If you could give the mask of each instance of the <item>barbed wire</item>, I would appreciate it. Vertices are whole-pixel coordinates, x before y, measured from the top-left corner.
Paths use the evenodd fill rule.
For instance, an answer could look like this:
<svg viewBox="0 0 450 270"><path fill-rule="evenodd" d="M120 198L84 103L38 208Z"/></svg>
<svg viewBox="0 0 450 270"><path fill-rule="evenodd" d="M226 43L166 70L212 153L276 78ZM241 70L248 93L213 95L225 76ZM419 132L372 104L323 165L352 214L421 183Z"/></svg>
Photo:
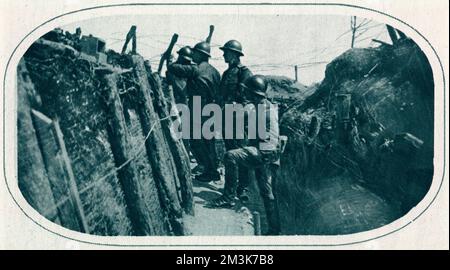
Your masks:
<svg viewBox="0 0 450 270"><path fill-rule="evenodd" d="M359 41L363 41L368 39L372 39L372 40L369 44L370 46L373 42L374 43L373 39L378 39L382 33L383 33L387 30L381 30L375 37L371 36L373 37L367 37L362 40Z"/></svg>
<svg viewBox="0 0 450 270"><path fill-rule="evenodd" d="M138 36L138 39L149 39L157 43L162 45L166 45L168 44L167 40L162 40L154 37L170 37L173 35L167 34L155 34L153 35L146 35ZM151 48L160 49L164 52L164 46L159 47L150 45L144 42L140 41L139 43L141 43L146 46ZM189 36L184 36L184 35L181 37L198 41L202 41L205 39L198 38L200 37ZM110 45L114 45L121 41L124 41L124 39L120 39L113 37L108 38L115 41ZM292 67L296 65L297 64L279 64L280 66L287 67ZM181 43L177 43L175 46L179 48L186 46L186 44ZM214 57L210 60L216 61L221 60L221 57ZM212 47L217 47L221 46L220 44L212 43ZM124 37L126 34L126 32L121 33L119 32L114 32L117 34L122 34ZM151 58L156 57L161 57L162 53L157 55L151 57ZM327 49L335 46L330 45L330 46L325 47L325 49ZM309 52L305 52L297 55L303 55ZM317 49L311 51L310 52L317 51ZM323 51L324 48L319 48ZM263 65L268 65L264 63ZM257 65L259 64L254 64Z"/></svg>
<svg viewBox="0 0 450 270"><path fill-rule="evenodd" d="M346 47L351 47L347 44L338 44L334 43L346 35L351 34L351 29L349 29L340 34L334 41L326 46L307 51L302 52L295 54L296 58L300 56L314 54L306 58L310 61L306 62L292 62L292 57L283 61L277 63L269 62L251 63L246 66L258 72L265 72L278 70L280 71L295 67L302 69L325 64L331 61L330 57L332 57L341 50ZM168 44L168 40L162 40L161 37L171 38L172 34L153 34L151 35L144 35L138 36L138 39L148 39L158 44L159 45L151 45L146 42L140 41L139 43L146 47L161 50L161 53L152 56L148 58L152 64L157 64L160 58L165 50L165 46ZM371 26L372 20L363 19L358 26L358 30L359 34L355 37L355 44L372 38L377 38L385 31L380 31L377 35L372 35L359 39L362 37L371 29L383 26L385 25L379 22ZM204 39L198 37L186 35L182 35L182 39L188 39L198 41L203 41ZM108 38L115 41L110 44L112 45L125 40L112 37ZM217 62L223 59L221 57L212 57L210 61ZM127 32L116 32L111 35L120 35L125 36ZM177 43L175 46L179 48L186 46L184 43ZM212 42L212 47L217 47L221 45ZM223 62L221 66L225 67L227 65ZM370 41L369 46L373 43Z"/></svg>

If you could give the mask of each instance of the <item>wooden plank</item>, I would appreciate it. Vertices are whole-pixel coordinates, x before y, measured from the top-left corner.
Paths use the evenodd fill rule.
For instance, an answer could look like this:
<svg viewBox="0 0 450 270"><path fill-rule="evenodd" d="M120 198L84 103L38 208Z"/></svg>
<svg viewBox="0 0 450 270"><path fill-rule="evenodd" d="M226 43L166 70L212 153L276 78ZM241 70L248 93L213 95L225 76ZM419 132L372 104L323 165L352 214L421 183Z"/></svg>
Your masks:
<svg viewBox="0 0 450 270"><path fill-rule="evenodd" d="M39 142L39 144L46 169L52 192L55 200L62 226L72 230L80 231L79 220L77 219L76 210L71 200L66 199L69 195L68 178L67 180L63 169L61 165L62 161L57 142L53 132L53 121L42 113L32 109L31 112L33 123Z"/></svg>
<svg viewBox="0 0 450 270"><path fill-rule="evenodd" d="M194 209L193 196L194 198L192 183L192 176L190 166L190 160L187 152L181 139L175 139L172 135L171 131L172 127L172 119L170 118L161 123L162 128L168 145L169 145L172 155L172 159L176 169L179 181L181 202L182 206L186 213L194 215ZM154 94L155 99L157 99L157 104L161 104L161 108L157 108L158 113L160 118L164 118L169 117L171 102L167 102L163 92L160 77L156 74L149 74L148 78Z"/></svg>
<svg viewBox="0 0 450 270"><path fill-rule="evenodd" d="M80 228L82 232L89 233L89 229L87 221L84 212L81 200L80 199L76 182L74 174L72 169L71 162L66 149L64 141L62 132L60 128L58 120L53 120L53 126L57 141L61 154L64 165L63 167L68 180L70 195L71 200L75 207L76 213L80 223Z"/></svg>
<svg viewBox="0 0 450 270"><path fill-rule="evenodd" d="M142 105L137 108L144 135L149 134L149 138L146 142L146 148L148 157L154 173L155 179L161 193L163 205L168 214L170 223L175 234L180 235L184 235L184 228L182 218L183 212L177 194L175 183L176 172L174 172L168 158L170 154L168 145L165 142L159 117L155 111L150 93L150 87L145 67L143 57L133 54L132 59L134 66L138 84L139 84L138 93L140 100L142 100Z"/></svg>
<svg viewBox="0 0 450 270"><path fill-rule="evenodd" d="M27 72L24 60L21 60L18 66L17 73L17 87L18 95L17 118L17 143L18 181L18 185L21 192L28 203L38 212L46 218L60 225L59 217L56 210L55 203L39 146L35 130L33 126L30 110L30 98L37 100L36 92Z"/></svg>
<svg viewBox="0 0 450 270"><path fill-rule="evenodd" d="M117 87L117 74L111 74L104 77L104 81L106 85L105 94L108 113L110 117L109 119L108 134L115 162L117 167L122 166L128 162L129 163L118 171L118 176L124 195L127 206L128 215L132 224L133 230L136 235L156 235L154 224L162 221L153 220L151 209L148 209L138 176L137 170L132 159L134 158L126 124L123 109L119 95L119 91Z"/></svg>

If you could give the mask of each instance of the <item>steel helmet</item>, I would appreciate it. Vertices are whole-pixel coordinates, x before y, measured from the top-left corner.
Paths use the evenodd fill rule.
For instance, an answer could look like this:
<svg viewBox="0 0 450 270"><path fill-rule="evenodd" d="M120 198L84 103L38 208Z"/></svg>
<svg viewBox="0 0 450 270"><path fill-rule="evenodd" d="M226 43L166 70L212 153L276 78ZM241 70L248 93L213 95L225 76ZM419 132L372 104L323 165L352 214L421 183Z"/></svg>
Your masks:
<svg viewBox="0 0 450 270"><path fill-rule="evenodd" d="M177 52L179 56L189 61L192 61L192 53L193 55L192 49L188 46L184 46L186 47L183 47L179 50Z"/></svg>
<svg viewBox="0 0 450 270"><path fill-rule="evenodd" d="M237 53L241 56L245 56L244 55L242 51L242 46L240 42L236 40L230 40L224 44L220 49L224 51L227 50L232 51Z"/></svg>
<svg viewBox="0 0 450 270"><path fill-rule="evenodd" d="M255 75L251 77L250 77L243 83L241 83L241 86L246 90L244 91L248 92L261 96L266 97L267 85L265 78L261 75Z"/></svg>
<svg viewBox="0 0 450 270"><path fill-rule="evenodd" d="M210 44L207 42L203 41L196 44L193 49L196 51L200 52L208 56L209 57L211 57L210 52Z"/></svg>

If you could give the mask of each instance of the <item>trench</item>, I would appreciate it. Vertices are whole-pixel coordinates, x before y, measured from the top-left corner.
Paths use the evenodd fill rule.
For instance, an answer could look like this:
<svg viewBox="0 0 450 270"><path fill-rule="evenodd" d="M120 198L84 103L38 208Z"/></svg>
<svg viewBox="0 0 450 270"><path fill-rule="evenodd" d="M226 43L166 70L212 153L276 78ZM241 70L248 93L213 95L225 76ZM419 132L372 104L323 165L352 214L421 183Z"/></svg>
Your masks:
<svg viewBox="0 0 450 270"><path fill-rule="evenodd" d="M430 66L426 57L418 46L411 39L404 39L393 45L384 44L376 48L363 49L357 48L349 50L327 65L325 78L311 94L283 112L280 123L282 133L288 136L289 140L282 158L278 186L279 205L284 234L329 235L347 234L365 231L381 227L403 216L416 206L428 192L433 176L433 101L434 85Z"/></svg>
<svg viewBox="0 0 450 270"><path fill-rule="evenodd" d="M189 155L182 141L171 137L170 124L177 119L168 112L175 99L164 78L144 64L144 59L136 54L119 54L112 51L107 52L108 63L100 63L96 58L48 36L38 40L27 50L18 67L18 97L19 187L28 203L49 220L69 229L101 235L254 235L253 211L261 215L261 231L268 230L265 214L253 174L251 175L250 203L239 203L232 209L209 209L204 207L207 201L220 194L223 183L202 184L193 180ZM273 100L281 105L280 131L289 138L274 185L278 203L282 235L334 235L356 233L381 227L405 215L421 201L430 187L433 174L434 86L431 69L425 55L412 40L405 38L394 45L384 44L377 48L349 50L327 65L324 80L317 86L297 88L292 80L268 76Z"/></svg>

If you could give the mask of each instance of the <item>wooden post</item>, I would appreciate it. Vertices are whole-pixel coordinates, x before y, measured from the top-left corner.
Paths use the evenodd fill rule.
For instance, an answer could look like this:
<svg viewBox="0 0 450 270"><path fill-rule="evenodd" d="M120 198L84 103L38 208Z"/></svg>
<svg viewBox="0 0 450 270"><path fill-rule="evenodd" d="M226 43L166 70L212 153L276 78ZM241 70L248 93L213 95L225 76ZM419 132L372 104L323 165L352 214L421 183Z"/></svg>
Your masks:
<svg viewBox="0 0 450 270"><path fill-rule="evenodd" d="M139 182L138 173L133 161L130 161L133 157L132 149L130 141L117 85L117 74L113 73L103 77L105 85L104 94L106 99L107 109L109 117L108 135L116 167L122 166L122 164L128 163L117 172L120 183L123 191L129 217L135 234L138 235L156 235L154 224L161 221L153 220L151 209L148 209L141 185Z"/></svg>
<svg viewBox="0 0 450 270"><path fill-rule="evenodd" d="M159 186L165 200L164 206L169 216L170 223L175 234L180 235L184 235L184 226L182 220L182 209L178 198L175 184L177 175L168 159L171 155L169 147L165 141L161 126L160 120L154 108L150 94L150 87L143 59L140 55L133 55L132 59L136 76L139 84L138 93L143 105L137 108L144 135L150 134L146 144L147 154L154 173L155 179Z"/></svg>
<svg viewBox="0 0 450 270"><path fill-rule="evenodd" d="M53 121L43 114L32 109L31 112L33 123L39 142L40 148L53 195L55 200L62 226L72 230L81 231L80 223L82 222L77 218L77 213L75 202L66 199L68 196L70 199L69 182L63 168L64 162L61 156L55 135L53 131Z"/></svg>
<svg viewBox="0 0 450 270"><path fill-rule="evenodd" d="M351 31L352 35L351 44L351 48L354 48L355 36L357 28L356 23L356 16L352 16L351 19Z"/></svg>
<svg viewBox="0 0 450 270"><path fill-rule="evenodd" d="M383 45L390 46L392 47L392 45L383 41L375 39L372 39L373 42L379 43Z"/></svg>
<svg viewBox="0 0 450 270"><path fill-rule="evenodd" d="M298 82L298 65L295 65L294 69L295 67L295 82Z"/></svg>
<svg viewBox="0 0 450 270"><path fill-rule="evenodd" d="M194 215L194 211L192 179L189 156L181 139L177 139L172 136L171 127L172 129L172 119L170 118L161 123L165 137L170 148L180 183L181 193L181 204L186 213ZM159 76L156 74L149 74L149 81L158 104L161 104L161 108L157 108L158 113L160 118L165 118L169 116L171 108L168 107L173 104L170 102L166 102L165 96L163 92L161 82Z"/></svg>
<svg viewBox="0 0 450 270"><path fill-rule="evenodd" d="M206 39L206 42L210 44L211 42L215 27L213 26L215 25L210 25L209 29L209 33Z"/></svg>
<svg viewBox="0 0 450 270"><path fill-rule="evenodd" d="M388 25L386 25L388 33L390 37L393 44L394 46L397 43L398 39L396 31L392 26Z"/></svg>
<svg viewBox="0 0 450 270"><path fill-rule="evenodd" d="M254 234L257 235L261 235L261 221L259 212L255 211L253 213L254 230Z"/></svg>
<svg viewBox="0 0 450 270"><path fill-rule="evenodd" d="M17 118L17 144L18 180L18 185L21 192L28 203L38 212L46 218L60 225L60 223L57 210L52 192L45 168L45 165L40 150L30 114L30 105L28 93L35 93L34 85L32 84L25 66L24 60L21 60L18 66L17 73L17 89L18 93Z"/></svg>
<svg viewBox="0 0 450 270"><path fill-rule="evenodd" d="M73 202L75 207L76 213L80 222L80 228L82 232L89 233L88 223L87 222L79 195L77 186L74 174L72 169L71 164L65 145L63 138L63 135L60 128L59 124L57 120L53 120L54 125L53 125L58 144L60 149L62 158L64 163L64 170L69 181L69 189L71 201Z"/></svg>
<svg viewBox="0 0 450 270"><path fill-rule="evenodd" d="M400 39L406 39L407 37L405 33L397 29L396 30L398 34Z"/></svg>
<svg viewBox="0 0 450 270"><path fill-rule="evenodd" d="M134 24L130 29L126 36L126 39L124 44L122 48L121 54L125 54L129 41L132 40L132 54L136 54L136 27Z"/></svg>
<svg viewBox="0 0 450 270"><path fill-rule="evenodd" d="M132 54L136 54L137 52L137 40L136 31L133 35L132 40Z"/></svg>
<svg viewBox="0 0 450 270"><path fill-rule="evenodd" d="M164 61L168 61L171 55L173 48L176 43L178 39L178 34L174 33L172 37L169 45L167 49L163 54L160 60L157 72L160 76L163 67Z"/></svg>

